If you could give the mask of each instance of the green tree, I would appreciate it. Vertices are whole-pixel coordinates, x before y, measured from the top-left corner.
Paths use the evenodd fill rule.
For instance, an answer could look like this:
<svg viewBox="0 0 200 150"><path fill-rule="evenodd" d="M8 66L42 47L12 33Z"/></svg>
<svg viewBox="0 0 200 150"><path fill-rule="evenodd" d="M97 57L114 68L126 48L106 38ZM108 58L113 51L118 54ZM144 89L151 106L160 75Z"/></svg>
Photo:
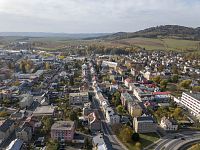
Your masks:
<svg viewBox="0 0 200 150"><path fill-rule="evenodd" d="M176 74L177 75L173 75L171 78L171 80L173 83L177 83L179 78L180 77Z"/></svg>
<svg viewBox="0 0 200 150"><path fill-rule="evenodd" d="M161 87L165 89L166 89L168 82L165 78L164 80L161 80L160 83Z"/></svg>
<svg viewBox="0 0 200 150"><path fill-rule="evenodd" d="M200 86L195 86L191 88L193 89L192 90L196 92L200 92Z"/></svg>
<svg viewBox="0 0 200 150"><path fill-rule="evenodd" d="M124 107L122 105L118 105L116 108L116 109L119 114L123 114L124 112Z"/></svg>
<svg viewBox="0 0 200 150"><path fill-rule="evenodd" d="M179 85L181 87L187 89L189 89L190 85L192 82L191 80L184 80L180 82Z"/></svg>
<svg viewBox="0 0 200 150"><path fill-rule="evenodd" d="M59 149L59 145L58 141L54 140L50 140L47 144L46 149L49 150L58 150Z"/></svg>
<svg viewBox="0 0 200 150"><path fill-rule="evenodd" d="M75 121L79 120L78 119L78 115L75 111L71 111L69 116L70 120Z"/></svg>
<svg viewBox="0 0 200 150"><path fill-rule="evenodd" d="M159 84L161 80L161 77L160 76L156 76L151 79L156 83Z"/></svg>
<svg viewBox="0 0 200 150"><path fill-rule="evenodd" d="M138 133L133 133L132 136L132 140L135 141L139 141L140 138Z"/></svg>
<svg viewBox="0 0 200 150"><path fill-rule="evenodd" d="M135 150L141 150L142 148L142 146L140 142L136 142L135 146L136 146L137 149Z"/></svg>

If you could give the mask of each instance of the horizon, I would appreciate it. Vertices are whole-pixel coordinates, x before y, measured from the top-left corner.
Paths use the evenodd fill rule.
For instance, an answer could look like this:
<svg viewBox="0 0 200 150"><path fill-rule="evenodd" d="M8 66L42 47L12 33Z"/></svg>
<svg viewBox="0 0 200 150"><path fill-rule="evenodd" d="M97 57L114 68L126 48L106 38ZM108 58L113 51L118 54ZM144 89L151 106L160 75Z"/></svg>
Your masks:
<svg viewBox="0 0 200 150"><path fill-rule="evenodd" d="M42 1L36 0L32 1L20 0L0 0L0 18L2 21L0 25L0 32L34 32L57 33L96 33L105 33L128 32L133 32L151 27L168 24L175 24L183 26L194 27L192 28L199 26L200 22L197 18L200 18L199 9L200 11L200 1L196 0L148 0L150 1L142 0L127 0L126 2L122 0L112 0L101 0L97 1L87 0L62 0L56 1L50 0Z"/></svg>

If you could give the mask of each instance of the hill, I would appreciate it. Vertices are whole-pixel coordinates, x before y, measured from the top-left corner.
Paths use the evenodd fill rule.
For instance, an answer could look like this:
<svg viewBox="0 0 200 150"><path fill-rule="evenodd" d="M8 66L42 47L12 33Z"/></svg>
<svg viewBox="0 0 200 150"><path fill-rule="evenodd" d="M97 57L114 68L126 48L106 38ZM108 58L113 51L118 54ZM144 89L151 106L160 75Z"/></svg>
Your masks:
<svg viewBox="0 0 200 150"><path fill-rule="evenodd" d="M200 40L200 27L196 28L187 27L176 25L163 25L165 26L161 26L153 27L149 28L135 32L119 32L114 34L108 35L101 37L101 39L108 40L115 40L124 39L141 37L144 38L171 38L176 39L193 40Z"/></svg>

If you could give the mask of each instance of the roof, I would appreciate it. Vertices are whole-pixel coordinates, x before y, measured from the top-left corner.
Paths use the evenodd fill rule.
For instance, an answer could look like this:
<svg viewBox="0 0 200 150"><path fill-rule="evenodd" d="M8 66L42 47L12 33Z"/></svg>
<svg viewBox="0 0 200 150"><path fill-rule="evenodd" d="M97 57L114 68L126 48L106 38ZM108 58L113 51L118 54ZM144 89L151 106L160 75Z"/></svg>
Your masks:
<svg viewBox="0 0 200 150"><path fill-rule="evenodd" d="M7 150L20 150L23 144L23 141L19 139L16 139L12 141L6 149Z"/></svg>
<svg viewBox="0 0 200 150"><path fill-rule="evenodd" d="M58 121L56 122L52 125L51 130L72 130L75 125L74 121Z"/></svg>
<svg viewBox="0 0 200 150"><path fill-rule="evenodd" d="M198 100L200 100L200 92L195 93L185 92L183 92L190 96Z"/></svg>
<svg viewBox="0 0 200 150"><path fill-rule="evenodd" d="M13 120L7 119L0 127L0 131L5 132L13 125L15 121Z"/></svg>
<svg viewBox="0 0 200 150"><path fill-rule="evenodd" d="M142 122L150 122L148 121L153 122L154 122L153 118L150 116L140 116L142 117L137 117L137 121Z"/></svg>
<svg viewBox="0 0 200 150"><path fill-rule="evenodd" d="M171 92L153 92L153 95L166 95L171 94Z"/></svg>
<svg viewBox="0 0 200 150"><path fill-rule="evenodd" d="M35 111L33 113L34 116L43 115L53 115L55 108L54 106L48 106L50 105L46 106L43 106L37 107Z"/></svg>

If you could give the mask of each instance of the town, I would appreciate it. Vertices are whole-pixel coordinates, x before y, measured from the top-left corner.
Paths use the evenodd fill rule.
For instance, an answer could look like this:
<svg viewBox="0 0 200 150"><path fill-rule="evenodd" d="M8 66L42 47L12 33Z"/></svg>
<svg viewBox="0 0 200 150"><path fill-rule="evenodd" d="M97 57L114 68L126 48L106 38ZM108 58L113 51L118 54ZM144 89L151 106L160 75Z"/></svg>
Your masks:
<svg viewBox="0 0 200 150"><path fill-rule="evenodd" d="M199 121L200 117L200 60L198 56L175 52L153 51L140 50L134 53L124 54L106 55L94 53L90 55L72 54L68 52L32 50L12 50L0 49L0 56L0 139L0 148L8 150L34 149L43 150L62 150L67 149L71 150L80 149L111 150L138 150L142 149L147 150L153 149L158 150L164 149L169 150L182 149L187 146L200 141L200 125Z"/></svg>

